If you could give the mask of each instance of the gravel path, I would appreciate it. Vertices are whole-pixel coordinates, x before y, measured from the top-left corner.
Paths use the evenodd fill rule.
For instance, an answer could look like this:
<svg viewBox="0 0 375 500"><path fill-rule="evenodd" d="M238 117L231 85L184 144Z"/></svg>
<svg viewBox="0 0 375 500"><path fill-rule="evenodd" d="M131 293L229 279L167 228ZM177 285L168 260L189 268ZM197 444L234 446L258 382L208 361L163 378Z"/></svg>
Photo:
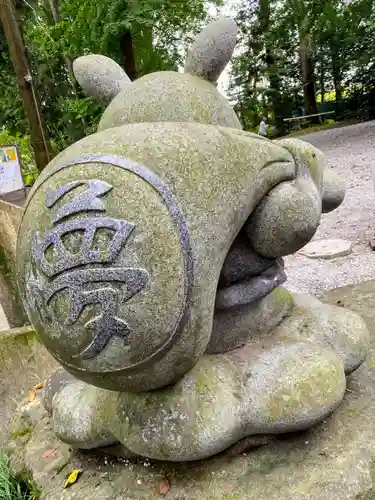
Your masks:
<svg viewBox="0 0 375 500"><path fill-rule="evenodd" d="M353 250L352 255L332 260L312 260L297 254L287 257L285 261L288 278L286 285L290 290L318 294L339 286L375 279L375 252L370 249L368 242L369 238L375 236L375 196L372 181L371 163L375 162L375 121L324 131L301 137L304 141L309 142L320 149L327 155L330 166L347 182L347 193L343 204L336 210L323 216L314 240L337 238L349 240L353 243Z"/></svg>

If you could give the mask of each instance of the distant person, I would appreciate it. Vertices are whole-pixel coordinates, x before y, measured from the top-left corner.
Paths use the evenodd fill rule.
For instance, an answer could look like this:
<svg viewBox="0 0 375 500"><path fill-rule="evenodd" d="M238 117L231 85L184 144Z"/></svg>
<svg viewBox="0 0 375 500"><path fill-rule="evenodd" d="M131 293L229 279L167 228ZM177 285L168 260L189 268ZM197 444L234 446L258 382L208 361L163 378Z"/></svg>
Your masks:
<svg viewBox="0 0 375 500"><path fill-rule="evenodd" d="M266 117L262 117L262 119L259 126L258 133L259 135L263 137L267 137L267 130Z"/></svg>

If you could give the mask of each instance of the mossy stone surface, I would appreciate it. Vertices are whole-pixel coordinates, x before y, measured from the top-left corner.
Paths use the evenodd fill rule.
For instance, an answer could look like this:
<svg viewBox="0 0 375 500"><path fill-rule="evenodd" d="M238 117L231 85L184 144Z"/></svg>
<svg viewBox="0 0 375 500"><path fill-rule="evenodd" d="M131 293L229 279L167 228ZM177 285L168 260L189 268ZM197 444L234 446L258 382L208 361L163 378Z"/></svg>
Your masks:
<svg viewBox="0 0 375 500"><path fill-rule="evenodd" d="M265 446L236 456L223 454L208 460L182 464L172 464L155 462L145 466L141 459L129 464L110 460L89 458L69 452L69 446L59 442L47 425L48 417L37 400L28 412L39 412L32 427L32 432L25 443L20 437L10 443L13 462L16 468L28 468L43 491L43 500L85 500L91 497L101 500L157 500L161 497L157 489L161 477L167 477L170 483L170 490L167 497L173 500L258 500L264 498L271 500L298 500L302 498L310 500L369 500L375 497L375 432L373 424L373 417L375 410L375 360L374 342L375 322L375 282L369 282L334 290L325 295L324 300L339 307L344 305L365 318L371 337L371 349L366 363L349 377L344 401L334 414L311 430L276 440ZM67 490L62 490L65 475L74 468L84 468L84 473L75 486ZM57 449L53 458L41 458L45 449Z"/></svg>
<svg viewBox="0 0 375 500"><path fill-rule="evenodd" d="M111 103L105 111L99 124L98 131L130 123L155 122L193 122L241 129L240 123L230 104L212 83L193 75L166 71L146 75L124 89Z"/></svg>
<svg viewBox="0 0 375 500"><path fill-rule="evenodd" d="M56 395L52 397L53 427L62 440L79 448L95 448L104 436L117 440L133 453L147 458L180 462L207 458L228 448L244 438L304 430L323 420L339 406L343 398L346 385L345 373L350 373L362 363L367 353L368 333L366 325L356 313L312 300L310 306L298 295L295 300L287 290L280 289L273 299L290 306L289 315L270 331L248 341L243 347L219 355L204 355L192 370L176 384L157 391L141 393L115 393L72 381L56 390Z"/></svg>
<svg viewBox="0 0 375 500"><path fill-rule="evenodd" d="M22 208L7 202L0 200L0 302L3 308L10 327L19 327L27 323L27 318L23 308L17 287L15 269L17 233L22 215Z"/></svg>
<svg viewBox="0 0 375 500"><path fill-rule="evenodd" d="M268 258L289 255L299 250L312 239L319 225L322 213L331 211L338 207L344 199L345 193L345 185L340 179L329 167L323 153L313 146L297 139L291 139L285 138L273 142L287 149L293 157L296 165L296 175L294 181L281 183L270 191L250 217L245 229L253 248L261 255Z"/></svg>
<svg viewBox="0 0 375 500"><path fill-rule="evenodd" d="M39 338L35 331L32 327L23 327L1 332L0 353L0 395L2 403L0 407L0 445L4 442L9 435L10 430L8 427L12 418L12 414L16 407L18 402L22 401L33 387L44 381L51 372L56 367L56 363L40 342Z"/></svg>
<svg viewBox="0 0 375 500"><path fill-rule="evenodd" d="M255 342L261 340L263 336L272 331L275 327L281 323L283 319L291 313L294 307L293 296L285 289L281 288L277 288L262 299L248 305L226 311L218 312L214 316L211 338L206 350L206 354L215 354L228 351L243 345L248 342Z"/></svg>
<svg viewBox="0 0 375 500"><path fill-rule="evenodd" d="M210 23L196 38L192 46L189 50L184 70L187 73L193 74L205 80L215 83L229 62L237 42L237 25L233 19L222 17L214 22Z"/></svg>
<svg viewBox="0 0 375 500"><path fill-rule="evenodd" d="M264 139L232 129L195 123L160 123L125 125L95 134L80 141L61 153L43 172L31 191L19 231L18 254L18 268L20 288L27 310L44 343L57 359L74 375L86 381L108 389L138 391L154 389L176 381L193 367L205 350L211 335L216 289L223 262L235 237L257 204L272 187L282 181L293 178L294 164L288 151ZM45 204L48 193L70 182L77 182L83 179L99 179L113 187L102 199L105 206L105 216L128 221L136 226L113 266L140 269L148 274L147 285L130 300L119 302L118 315L126 320L131 328L130 347L120 339L113 339L97 357L85 361L79 354L92 341L92 334L84 326L84 318L67 328L65 324L70 302L69 297L57 299L51 320L45 307L42 316L34 303L34 294L28 290L33 270L30 258L33 239L37 231L41 238L54 228L51 222L53 210L48 210ZM178 219L155 187L134 172L100 160L69 166L80 157L89 154L113 155L140 166L166 186L179 208ZM175 337L174 329L179 320L180 311L186 309L187 315L181 330ZM38 273L39 286L47 293L51 280ZM169 346L158 359L151 358L168 342ZM185 224L186 231L178 233L181 221ZM187 240L189 248L186 255L183 250ZM135 365L145 363L138 369Z"/></svg>
<svg viewBox="0 0 375 500"><path fill-rule="evenodd" d="M92 54L80 57L74 61L73 66L74 75L86 94L108 105L119 93L125 87L132 83L122 68L114 60L102 55Z"/></svg>
<svg viewBox="0 0 375 500"><path fill-rule="evenodd" d="M331 169L325 156L318 148L301 140L292 138L285 138L274 141L289 150L293 156L305 162L318 189L322 197L322 210L324 214L337 208L344 200L346 189L346 181L340 177Z"/></svg>

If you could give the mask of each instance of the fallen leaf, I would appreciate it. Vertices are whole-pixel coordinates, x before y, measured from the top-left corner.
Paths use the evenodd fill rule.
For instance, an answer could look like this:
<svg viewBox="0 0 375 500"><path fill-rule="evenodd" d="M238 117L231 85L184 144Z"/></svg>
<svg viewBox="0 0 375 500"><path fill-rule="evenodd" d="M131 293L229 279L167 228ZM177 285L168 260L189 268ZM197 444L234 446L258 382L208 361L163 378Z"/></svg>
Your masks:
<svg viewBox="0 0 375 500"><path fill-rule="evenodd" d="M35 386L34 390L40 390L44 388L45 386L45 382L42 382L40 383L36 386Z"/></svg>
<svg viewBox="0 0 375 500"><path fill-rule="evenodd" d="M30 390L28 393L28 402L32 402L34 401L36 397L36 393L35 390Z"/></svg>
<svg viewBox="0 0 375 500"><path fill-rule="evenodd" d="M68 476L64 484L64 488L68 488L69 487L73 484L76 483L79 477L83 472L81 469L74 469Z"/></svg>
<svg viewBox="0 0 375 500"><path fill-rule="evenodd" d="M42 457L49 457L54 455L57 450L56 448L54 449L49 449L45 450L43 454L42 453Z"/></svg>
<svg viewBox="0 0 375 500"><path fill-rule="evenodd" d="M158 493L164 495L165 495L169 492L170 488L170 486L169 482L167 478L164 478L160 480L158 484Z"/></svg>

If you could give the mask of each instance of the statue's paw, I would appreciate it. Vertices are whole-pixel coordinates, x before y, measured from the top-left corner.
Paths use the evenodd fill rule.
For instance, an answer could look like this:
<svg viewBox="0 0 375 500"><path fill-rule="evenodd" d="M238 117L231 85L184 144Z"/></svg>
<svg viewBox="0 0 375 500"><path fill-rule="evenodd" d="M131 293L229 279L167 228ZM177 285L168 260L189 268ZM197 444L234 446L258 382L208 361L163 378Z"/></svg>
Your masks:
<svg viewBox="0 0 375 500"><path fill-rule="evenodd" d="M76 380L67 384L59 391L54 394L52 401L52 414L53 428L55 433L63 442L67 443L76 448L83 449L93 449L112 445L118 442L110 431L112 422L116 418L115 413L117 393L107 391Z"/></svg>
<svg viewBox="0 0 375 500"><path fill-rule="evenodd" d="M357 314L341 307L324 304L317 299L308 295L298 294L293 294L296 309L290 317L283 321L273 334L279 335L283 338L287 337L294 340L309 341L314 344L321 342L336 353L342 361L347 375L357 369L364 361L368 351L369 343L369 333L365 321Z"/></svg>
<svg viewBox="0 0 375 500"><path fill-rule="evenodd" d="M205 458L223 451L246 436L272 434L303 430L323 420L341 403L345 392L346 382L343 364L334 351L321 345L313 346L308 342L280 341L276 339L274 345L268 345L266 349L262 343L250 344L229 353L202 357L196 366L176 385L156 391L145 393L120 393L118 400L117 419L112 428L113 434L132 452L149 458L173 461L187 461Z"/></svg>
<svg viewBox="0 0 375 500"><path fill-rule="evenodd" d="M53 401L54 396L61 392L66 386L78 380L74 376L67 372L64 368L60 366L50 375L46 381L44 389L43 399L43 403L46 410L50 413L52 413L52 409Z"/></svg>

